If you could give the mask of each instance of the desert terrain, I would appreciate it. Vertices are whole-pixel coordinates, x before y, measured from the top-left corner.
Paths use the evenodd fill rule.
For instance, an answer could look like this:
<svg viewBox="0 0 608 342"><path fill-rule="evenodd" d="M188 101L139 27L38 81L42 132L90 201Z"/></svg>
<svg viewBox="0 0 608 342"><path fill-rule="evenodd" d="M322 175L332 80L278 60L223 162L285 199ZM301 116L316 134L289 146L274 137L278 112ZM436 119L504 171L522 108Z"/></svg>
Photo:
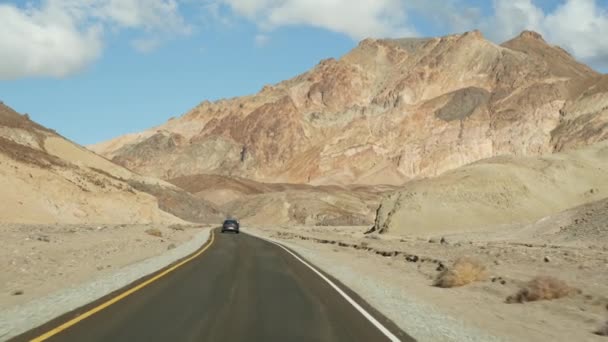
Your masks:
<svg viewBox="0 0 608 342"><path fill-rule="evenodd" d="M524 157L492 158L459 168L439 176L406 184L404 189L385 197L378 211L375 225L333 227L281 225L251 225L251 232L285 243L371 301L378 308L388 313L402 328L421 340L438 341L492 340L505 341L571 340L584 341L603 340L595 334L608 317L608 200L605 195L607 167L606 143L599 143L583 149L536 158ZM464 266L457 265L458 259L465 260ZM450 272L448 279L441 276ZM427 320L434 322L431 329Z"/></svg>
<svg viewBox="0 0 608 342"><path fill-rule="evenodd" d="M288 80L265 87L257 94L212 102L207 101L159 126L84 148L0 103L0 240L5 244L0 254L0 339L8 338L126 285L123 281L147 275L198 249L226 216L239 218L244 232L281 242L345 285L419 341L602 341L608 325L608 77L577 61L564 50L545 41L539 34L527 31L501 45L490 42L476 31L425 39L367 39L341 58L324 60L309 71ZM57 307L57 311L35 316L39 307Z"/></svg>
<svg viewBox="0 0 608 342"><path fill-rule="evenodd" d="M560 234L548 234L548 244L542 235L502 239L496 239L478 235L454 234L448 238L436 237L428 239L390 235L364 234L368 227L278 227L258 226L250 228L255 233L282 242L344 283L420 341L602 341L606 338L595 334L608 317L607 305L608 301L608 248L605 242L605 216L603 233L584 224L575 224L576 216L569 212L569 224L586 230L587 242L580 242L577 231L572 229ZM461 286L451 282L442 285L455 287L445 288L436 285L441 273L454 268L455 261L464 258L472 261L475 267L457 271L457 276L472 283ZM550 218L531 226L521 226L522 231L547 223L564 224L564 218ZM598 213L606 210L606 201L597 204ZM530 288L528 297L516 297L525 288ZM580 217L588 217L585 210L577 211ZM528 283L539 277L540 283L533 285Z"/></svg>
<svg viewBox="0 0 608 342"><path fill-rule="evenodd" d="M154 225L150 224L128 225L107 225L65 224L43 225L21 224L2 224L1 236L4 243L12 248L5 248L0 253L0 259L8 262L2 264L0 280L0 306L4 308L26 303L49 294L54 291L87 281L93 276L97 277L105 275L115 270L173 249L179 245L190 240L203 227L192 225Z"/></svg>
<svg viewBox="0 0 608 342"><path fill-rule="evenodd" d="M195 250L203 241L194 239L197 235L208 231L208 227L199 222L216 222L224 216L216 207L165 181L139 175L111 162L64 138L53 131L37 124L4 104L0 104L0 186L2 190L0 212L0 239L4 247L0 253L0 340L43 323L57 315L76 308L127 284L124 279L132 281L165 266ZM135 279L120 273L133 267L146 272L127 272ZM133 266L157 258L151 267ZM78 290L87 284L99 284L88 291ZM197 240L196 246L183 247Z"/></svg>

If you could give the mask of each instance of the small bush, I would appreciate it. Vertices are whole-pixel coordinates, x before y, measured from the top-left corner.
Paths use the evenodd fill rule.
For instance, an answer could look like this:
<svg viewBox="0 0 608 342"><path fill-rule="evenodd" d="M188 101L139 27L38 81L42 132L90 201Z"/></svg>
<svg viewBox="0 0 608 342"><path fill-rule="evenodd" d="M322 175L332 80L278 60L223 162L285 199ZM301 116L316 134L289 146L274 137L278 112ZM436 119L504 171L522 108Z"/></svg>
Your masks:
<svg viewBox="0 0 608 342"><path fill-rule="evenodd" d="M594 333L601 336L608 336L608 321L601 327Z"/></svg>
<svg viewBox="0 0 608 342"><path fill-rule="evenodd" d="M184 231L185 229L183 225L179 224L173 224L168 227L171 229L177 231Z"/></svg>
<svg viewBox="0 0 608 342"><path fill-rule="evenodd" d="M446 269L441 272L436 279L434 285L438 287L446 288L457 287L485 279L485 266L475 260L464 257L456 260L452 266L452 267Z"/></svg>
<svg viewBox="0 0 608 342"><path fill-rule="evenodd" d="M510 296L506 299L506 303L519 303L543 300L549 300L561 298L572 294L578 292L578 290L569 286L564 282L553 277L547 276L540 276L533 279L520 289L517 294Z"/></svg>
<svg viewBox="0 0 608 342"><path fill-rule="evenodd" d="M148 229L144 232L147 233L149 235L157 237L162 237L162 233L159 229L153 228L149 229Z"/></svg>

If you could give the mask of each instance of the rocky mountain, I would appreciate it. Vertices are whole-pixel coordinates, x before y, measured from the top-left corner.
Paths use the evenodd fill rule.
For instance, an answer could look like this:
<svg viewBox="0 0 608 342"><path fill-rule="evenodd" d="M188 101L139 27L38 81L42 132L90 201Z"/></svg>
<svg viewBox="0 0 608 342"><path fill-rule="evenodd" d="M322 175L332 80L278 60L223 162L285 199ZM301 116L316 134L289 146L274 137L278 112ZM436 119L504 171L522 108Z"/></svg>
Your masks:
<svg viewBox="0 0 608 342"><path fill-rule="evenodd" d="M138 175L95 154L83 147L69 141L52 131L30 120L28 116L20 114L0 103L0 186L2 190L0 212L0 222L13 223L165 223L189 221L214 222L221 219L221 213L212 205L191 195L178 187L161 180Z"/></svg>
<svg viewBox="0 0 608 342"><path fill-rule="evenodd" d="M539 155L581 146L605 139L607 135L608 78L579 63L565 51L544 41L539 34L527 31L500 46L488 41L477 30L462 34L426 39L366 39L342 58L324 60L308 72L278 84L266 86L256 95L202 103L182 116L150 130L117 138L89 148L118 163L142 174L168 179L199 174L213 174L246 177L257 181L320 184L402 184L410 179L432 176L481 159L505 154L522 156Z"/></svg>

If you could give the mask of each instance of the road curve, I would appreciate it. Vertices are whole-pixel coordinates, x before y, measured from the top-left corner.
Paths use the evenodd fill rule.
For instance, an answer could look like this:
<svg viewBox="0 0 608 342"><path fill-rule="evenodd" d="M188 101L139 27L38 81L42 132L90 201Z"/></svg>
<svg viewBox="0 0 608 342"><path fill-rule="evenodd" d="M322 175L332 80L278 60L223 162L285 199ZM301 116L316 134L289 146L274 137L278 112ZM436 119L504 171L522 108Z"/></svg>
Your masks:
<svg viewBox="0 0 608 342"><path fill-rule="evenodd" d="M389 336L384 333L315 272L281 247L246 234L221 234L215 230L213 243L205 252L166 275L71 326L49 337L48 341L263 341L389 341L390 333L405 341L412 341L409 337L377 313L373 315L381 324L381 328L390 330ZM37 337L101 303L97 303L21 336L15 340L28 340ZM369 307L364 303L359 303L364 307Z"/></svg>

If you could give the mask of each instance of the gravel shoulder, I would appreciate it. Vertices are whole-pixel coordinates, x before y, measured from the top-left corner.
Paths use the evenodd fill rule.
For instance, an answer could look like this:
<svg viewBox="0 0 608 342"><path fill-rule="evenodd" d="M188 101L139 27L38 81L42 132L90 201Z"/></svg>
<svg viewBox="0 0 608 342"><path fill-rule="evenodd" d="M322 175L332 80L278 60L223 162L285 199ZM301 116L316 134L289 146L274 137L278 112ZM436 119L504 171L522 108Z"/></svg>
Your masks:
<svg viewBox="0 0 608 342"><path fill-rule="evenodd" d="M363 235L365 227L257 227L244 230L285 244L319 267L344 283L409 334L420 341L604 341L602 337L592 334L606 320L608 299L608 253L601 247L546 246L523 243L491 241L460 241L453 237L443 243L438 240L414 239L382 235ZM539 275L555 276L581 291L577 294L566 298L520 304L506 304L505 299L516 292L528 281ZM463 256L471 257L481 261L487 268L487 279L461 287L444 289L432 286L440 265L449 266L456 259ZM407 262L407 255L417 255L420 259L416 262Z"/></svg>
<svg viewBox="0 0 608 342"><path fill-rule="evenodd" d="M53 318L91 302L165 266L195 251L208 239L211 228L191 225L174 225L168 226L146 225L4 225L0 231L0 239L4 245L0 252L0 340L4 340L47 322Z"/></svg>

